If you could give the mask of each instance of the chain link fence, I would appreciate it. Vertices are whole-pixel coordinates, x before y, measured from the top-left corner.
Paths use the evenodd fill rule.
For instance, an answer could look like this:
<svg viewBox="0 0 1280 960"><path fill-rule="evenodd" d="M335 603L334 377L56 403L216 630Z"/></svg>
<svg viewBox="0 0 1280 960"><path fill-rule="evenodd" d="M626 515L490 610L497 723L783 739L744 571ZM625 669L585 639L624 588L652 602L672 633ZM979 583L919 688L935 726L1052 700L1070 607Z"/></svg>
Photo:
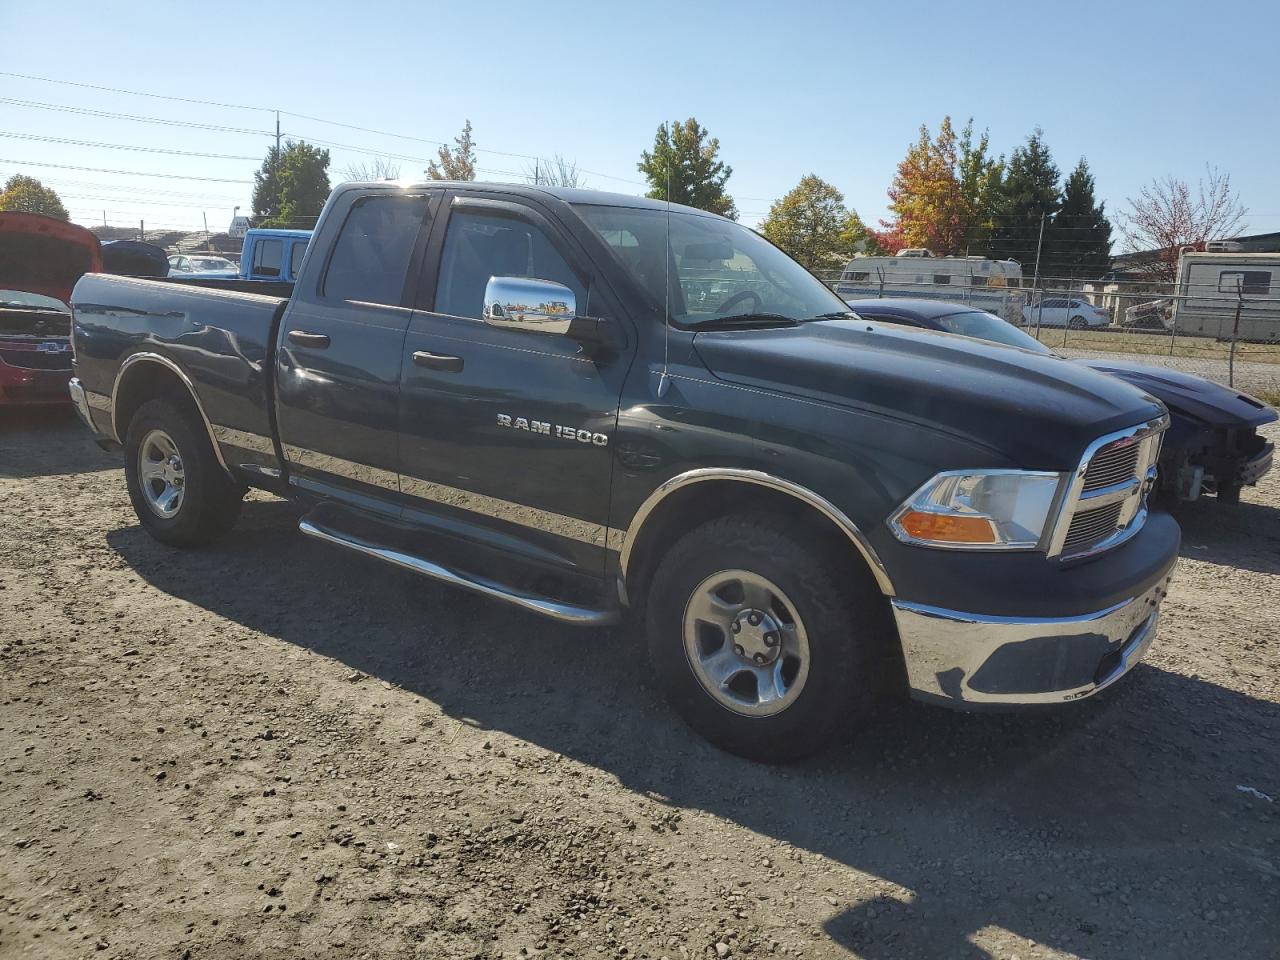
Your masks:
<svg viewBox="0 0 1280 960"><path fill-rule="evenodd" d="M1009 286L969 286L960 277L946 283L902 281L859 273L855 281L848 270L818 275L856 310L858 301L878 297L917 298L953 302L994 313L1019 326L1056 351L1066 356L1123 359L1156 365L1204 377L1245 392L1259 394L1274 403L1280 400L1280 282L1273 284L1246 271L1231 271L1228 283L1180 283L1139 280L1094 280L1040 278L1037 282L1012 280Z"/></svg>

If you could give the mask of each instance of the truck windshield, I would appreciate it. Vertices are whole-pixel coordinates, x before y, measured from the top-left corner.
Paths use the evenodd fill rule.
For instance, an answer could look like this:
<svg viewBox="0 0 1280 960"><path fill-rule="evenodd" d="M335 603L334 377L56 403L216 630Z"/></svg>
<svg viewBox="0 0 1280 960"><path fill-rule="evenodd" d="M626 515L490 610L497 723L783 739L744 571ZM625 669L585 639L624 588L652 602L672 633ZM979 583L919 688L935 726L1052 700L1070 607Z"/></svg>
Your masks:
<svg viewBox="0 0 1280 960"><path fill-rule="evenodd" d="M1000 317L988 312L975 310L937 317L937 322L948 332L1016 347L1043 354L1053 354L1050 349L1033 337L1019 329Z"/></svg>
<svg viewBox="0 0 1280 960"><path fill-rule="evenodd" d="M849 307L810 273L763 238L742 226L719 218L672 210L670 214L670 250L667 258L667 210L581 204L574 207L594 231L600 236L660 310L664 303L664 288L669 275L671 319L679 326L694 327L729 318L771 317L786 321L801 321L849 315Z"/></svg>

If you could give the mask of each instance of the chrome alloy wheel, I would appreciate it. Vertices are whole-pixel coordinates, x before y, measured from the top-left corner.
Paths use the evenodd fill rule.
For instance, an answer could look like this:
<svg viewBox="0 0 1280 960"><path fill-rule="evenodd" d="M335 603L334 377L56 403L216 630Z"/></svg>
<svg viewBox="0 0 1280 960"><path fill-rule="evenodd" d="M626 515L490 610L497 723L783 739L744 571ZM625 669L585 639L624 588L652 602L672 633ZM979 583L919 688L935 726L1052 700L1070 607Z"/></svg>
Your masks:
<svg viewBox="0 0 1280 960"><path fill-rule="evenodd" d="M138 478L143 495L149 507L157 516L167 519L174 517L182 505L185 487L185 476L182 458L176 445L170 436L162 430L154 428L145 435L139 447Z"/></svg>
<svg viewBox="0 0 1280 960"><path fill-rule="evenodd" d="M686 657L701 685L719 704L738 714L763 717L779 714L797 699L807 679L810 665L810 652L806 631L788 597L771 580L745 570L725 570L708 577L697 586L685 607L683 630Z"/></svg>

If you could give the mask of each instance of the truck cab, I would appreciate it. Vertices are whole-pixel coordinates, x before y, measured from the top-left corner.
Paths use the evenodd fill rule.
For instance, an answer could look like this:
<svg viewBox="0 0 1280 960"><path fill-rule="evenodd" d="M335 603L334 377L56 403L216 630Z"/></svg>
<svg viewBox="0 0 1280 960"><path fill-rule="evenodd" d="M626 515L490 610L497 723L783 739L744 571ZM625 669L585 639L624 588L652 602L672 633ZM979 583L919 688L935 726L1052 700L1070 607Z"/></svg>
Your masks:
<svg viewBox="0 0 1280 960"><path fill-rule="evenodd" d="M269 228L253 228L246 232L243 244L239 275L241 279L296 282L313 231Z"/></svg>

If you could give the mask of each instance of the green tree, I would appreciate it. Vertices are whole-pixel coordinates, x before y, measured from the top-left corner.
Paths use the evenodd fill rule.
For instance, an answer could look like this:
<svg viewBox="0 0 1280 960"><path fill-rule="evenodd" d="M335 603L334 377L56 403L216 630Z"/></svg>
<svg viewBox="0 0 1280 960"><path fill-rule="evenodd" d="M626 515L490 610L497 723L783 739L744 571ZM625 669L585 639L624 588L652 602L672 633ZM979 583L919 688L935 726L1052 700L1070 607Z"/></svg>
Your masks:
<svg viewBox="0 0 1280 960"><path fill-rule="evenodd" d="M305 142L286 141L279 150L273 145L255 176L252 207L259 226L306 228L314 225L330 192L330 184L327 172L330 160L329 151L317 148Z"/></svg>
<svg viewBox="0 0 1280 960"><path fill-rule="evenodd" d="M332 189L327 173L331 155L327 149L319 149L304 142L291 143L283 153L280 166L280 180L281 198L279 214L275 222L266 225L303 229L313 228Z"/></svg>
<svg viewBox="0 0 1280 960"><path fill-rule="evenodd" d="M475 165L476 160L472 134L472 126L468 118L459 137L455 138L454 146L442 145L438 151L438 160L430 162L425 174L432 180L474 181L476 172Z"/></svg>
<svg viewBox="0 0 1280 960"><path fill-rule="evenodd" d="M40 214L62 220L69 220L69 215L58 195L53 189L45 187L38 179L19 174L9 178L0 194L0 211L8 211Z"/></svg>
<svg viewBox="0 0 1280 960"><path fill-rule="evenodd" d="M274 145L269 148L267 155L259 169L254 174L254 186L252 196L253 215L261 221L278 217L280 212L281 193L280 170L284 149Z"/></svg>
<svg viewBox="0 0 1280 960"><path fill-rule="evenodd" d="M737 211L733 199L725 192L725 185L733 169L718 159L719 143L717 138L708 138L706 130L692 117L684 122L661 123L656 132L652 151L643 151L638 166L650 185L649 198L666 199L669 181L671 201L702 209L736 219Z"/></svg>
<svg viewBox="0 0 1280 960"><path fill-rule="evenodd" d="M994 227L989 245L990 255L998 259L1015 259L1025 264L1034 262L1043 217L1046 228L1061 205L1058 189L1059 173L1040 129L1036 128L1023 145L1014 150L1010 158L995 208ZM1042 263L1050 259L1042 253Z"/></svg>
<svg viewBox="0 0 1280 960"><path fill-rule="evenodd" d="M811 271L841 267L851 256L859 240L865 237L865 228L855 213L846 208L843 195L836 187L813 174L802 177L798 185L771 206L769 214L760 227L760 233Z"/></svg>
<svg viewBox="0 0 1280 960"><path fill-rule="evenodd" d="M976 254L984 249L994 229L996 209L1000 196L1005 168L1004 157L994 158L989 155L989 134L985 129L975 143L971 117L959 136L958 178L961 192L969 209L969 220L966 231L965 250Z"/></svg>
<svg viewBox="0 0 1280 960"><path fill-rule="evenodd" d="M1052 257L1042 268L1042 272L1061 277L1095 279L1101 277L1110 267L1112 226L1104 211L1105 203L1095 200L1095 181L1083 156L1065 182L1060 206L1047 233Z"/></svg>

